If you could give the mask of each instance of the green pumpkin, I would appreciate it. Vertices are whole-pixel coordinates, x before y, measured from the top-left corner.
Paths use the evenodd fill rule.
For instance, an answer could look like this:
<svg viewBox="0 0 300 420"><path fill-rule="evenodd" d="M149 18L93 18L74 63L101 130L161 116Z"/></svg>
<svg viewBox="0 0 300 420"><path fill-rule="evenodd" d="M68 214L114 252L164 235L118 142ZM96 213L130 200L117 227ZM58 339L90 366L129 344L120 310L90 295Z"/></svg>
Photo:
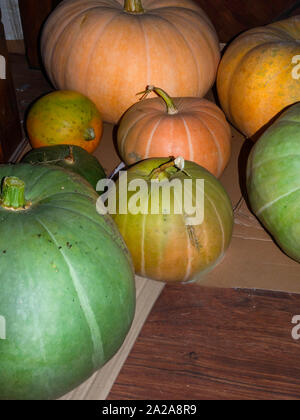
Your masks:
<svg viewBox="0 0 300 420"><path fill-rule="evenodd" d="M290 108L266 131L255 145L249 157L247 172L247 186L250 203L254 213L286 254L300 263L300 103Z"/></svg>
<svg viewBox="0 0 300 420"><path fill-rule="evenodd" d="M102 167L96 157L90 154L85 150L79 146L61 145L54 146L43 147L30 150L23 158L21 162L33 164L40 164L57 165L80 175L88 181L96 191L96 185L100 179L106 178L106 175Z"/></svg>
<svg viewBox="0 0 300 420"><path fill-rule="evenodd" d="M135 287L132 263L127 249L115 225L110 216L100 216L96 210L97 193L79 176L59 168L40 165L19 164L15 165L0 165L0 179L2 183L2 198L0 207L0 400L19 399L55 399L70 391L89 377L112 357L121 346L131 325L135 310ZM22 193L25 184L25 201Z"/></svg>

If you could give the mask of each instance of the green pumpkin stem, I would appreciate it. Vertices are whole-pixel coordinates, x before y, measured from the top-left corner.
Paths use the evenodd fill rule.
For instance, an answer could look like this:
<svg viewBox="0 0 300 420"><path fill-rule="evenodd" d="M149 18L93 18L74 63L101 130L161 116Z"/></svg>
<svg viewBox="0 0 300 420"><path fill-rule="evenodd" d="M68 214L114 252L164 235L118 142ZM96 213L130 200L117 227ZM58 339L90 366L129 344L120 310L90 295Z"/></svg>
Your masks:
<svg viewBox="0 0 300 420"><path fill-rule="evenodd" d="M147 97L151 92L155 92L157 95L163 99L166 105L168 114L170 115L177 114L178 110L175 105L172 99L163 89L149 85L148 85L145 91L141 92L140 92L136 95L141 95L143 96L139 99L141 100Z"/></svg>
<svg viewBox="0 0 300 420"><path fill-rule="evenodd" d="M141 0L125 0L124 3L124 10L129 13L144 13L144 8L143 8Z"/></svg>
<svg viewBox="0 0 300 420"><path fill-rule="evenodd" d="M17 177L6 177L4 179L2 189L1 206L5 208L11 208L16 210L20 209L24 209L26 207L25 192L25 183Z"/></svg>

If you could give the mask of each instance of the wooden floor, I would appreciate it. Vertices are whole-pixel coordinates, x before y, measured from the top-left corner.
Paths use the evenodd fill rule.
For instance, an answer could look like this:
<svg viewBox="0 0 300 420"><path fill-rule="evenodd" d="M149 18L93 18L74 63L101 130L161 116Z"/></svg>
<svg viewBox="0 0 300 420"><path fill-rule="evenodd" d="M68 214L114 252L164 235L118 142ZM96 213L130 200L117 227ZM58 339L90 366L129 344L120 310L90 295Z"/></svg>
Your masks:
<svg viewBox="0 0 300 420"><path fill-rule="evenodd" d="M291 333L294 326L291 322L294 315L300 315L300 295L256 291L228 290L187 285L185 286L166 286L154 307L109 395L109 399L144 399L148 400L217 399L300 399L300 342L293 339ZM40 71L29 70L23 56L11 56L13 71L21 114L25 113L33 99L52 89Z"/></svg>
<svg viewBox="0 0 300 420"><path fill-rule="evenodd" d="M300 297L282 294L235 290L212 289L189 285L185 287L179 286L167 286L154 307L130 355L109 396L112 399L157 399L161 400L174 399L300 399L300 342L294 341L291 336L291 321L293 314L300 313Z"/></svg>

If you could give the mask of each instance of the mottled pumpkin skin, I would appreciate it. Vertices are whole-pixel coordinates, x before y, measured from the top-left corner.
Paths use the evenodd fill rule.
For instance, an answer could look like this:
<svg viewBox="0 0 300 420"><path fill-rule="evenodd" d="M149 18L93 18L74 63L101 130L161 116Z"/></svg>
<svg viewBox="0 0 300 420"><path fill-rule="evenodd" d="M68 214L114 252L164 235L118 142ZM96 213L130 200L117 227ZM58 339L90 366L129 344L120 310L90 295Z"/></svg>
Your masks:
<svg viewBox="0 0 300 420"><path fill-rule="evenodd" d="M238 37L228 47L220 63L217 79L217 88L221 106L229 120L241 131L247 136L251 137L281 111L286 107L300 100L300 79L293 78L293 70L295 76L300 75L300 70L295 67L300 61L292 62L293 58L300 55L300 15L288 19L265 26L249 30Z"/></svg>
<svg viewBox="0 0 300 420"><path fill-rule="evenodd" d="M0 165L0 179L6 176L15 176L25 182L25 198L32 204L27 210L13 211L0 208L0 315L6 319L6 340L0 340L0 400L37 399L56 399L79 385L109 360L121 346L131 325L135 310L135 287L132 263L127 248L110 216L100 216L96 210L97 194L89 184L79 176L59 168L40 165L19 164L15 165Z"/></svg>
<svg viewBox="0 0 300 420"><path fill-rule="evenodd" d="M231 129L225 118L224 113L213 103L205 99L195 98L174 98L173 101L179 113L173 115L167 114L165 102L159 98L152 98L138 102L127 111L121 120L117 135L119 152L124 162L129 165L144 159L155 157L181 156L185 159L195 162L208 170L217 177L221 175L229 160L231 152Z"/></svg>
<svg viewBox="0 0 300 420"><path fill-rule="evenodd" d="M249 157L247 172L247 183L249 198L253 211L262 223L271 234L284 252L300 263L300 104L296 104L290 108L266 131L256 144Z"/></svg>
<svg viewBox="0 0 300 420"><path fill-rule="evenodd" d="M27 119L27 130L32 148L37 148L45 146L52 146L62 144L68 144L80 146L88 152L92 153L98 146L102 135L103 127L102 119L98 110L92 101L83 95L73 91L55 91L37 100L30 110ZM85 137L89 133L92 128L92 139Z"/></svg>
<svg viewBox="0 0 300 420"><path fill-rule="evenodd" d="M57 88L75 90L89 96L97 106L105 121L116 123L127 109L136 102L136 94L150 84L162 87L173 97L196 96L203 97L214 83L220 58L219 43L214 27L202 9L193 0L141 0L145 13L129 13L124 10L124 0L66 0L58 5L45 24L42 36L41 51L46 70L52 82Z"/></svg>
<svg viewBox="0 0 300 420"><path fill-rule="evenodd" d="M193 162L185 161L185 172L176 172L171 175L170 180L199 179L204 179L205 196L204 201L204 220L202 224L187 226L186 221L186 214L175 214L174 207L174 190L171 188L170 201L170 214L164 214L161 196L159 204L159 214L151 214L151 201L154 196L150 194L148 214L122 214L118 211L113 217L130 251L134 262L136 273L142 276L160 281L173 283L192 282L197 280L215 267L222 259L231 241L233 224L233 213L231 203L226 192L218 180L206 170ZM164 158L145 160L134 165L127 170L128 182L135 179L147 180L150 189L149 174L157 167L169 160ZM135 192L128 192L128 203ZM193 181L193 195L195 201L195 181ZM119 186L119 180L117 186L118 195Z"/></svg>

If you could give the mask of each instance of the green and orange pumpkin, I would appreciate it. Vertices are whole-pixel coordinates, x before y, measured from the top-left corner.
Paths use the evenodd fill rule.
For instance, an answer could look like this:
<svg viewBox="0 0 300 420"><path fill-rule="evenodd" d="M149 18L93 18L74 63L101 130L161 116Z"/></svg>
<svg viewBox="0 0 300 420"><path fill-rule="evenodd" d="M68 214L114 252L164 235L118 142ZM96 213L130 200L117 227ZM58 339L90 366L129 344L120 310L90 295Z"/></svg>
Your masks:
<svg viewBox="0 0 300 420"><path fill-rule="evenodd" d="M134 262L136 273L142 276L165 282L191 282L197 280L206 273L214 268L223 258L231 240L233 224L233 211L229 197L219 181L209 172L195 163L179 159L184 162L184 168L174 165L178 159L152 158L140 162L132 166L125 172L127 179L123 178L124 172L117 181L116 190L112 189L108 196L108 206L110 197L114 200L115 190L117 195L117 202L116 212L112 215L130 251ZM163 185L167 185L167 181L181 187L170 189L166 196L163 195ZM131 185L132 180L134 185L148 185L137 193ZM159 192L151 189L158 181L162 182ZM186 208L184 203L189 199L192 207ZM186 191L184 187L185 182L190 185ZM133 204L138 200L137 209ZM199 215L196 214L196 208L199 208ZM203 186L197 184L198 179ZM180 202L182 207L177 207Z"/></svg>
<svg viewBox="0 0 300 420"><path fill-rule="evenodd" d="M81 147L91 154L98 146L101 139L103 128L102 118L97 108L93 102L85 96L77 92L71 91L54 91L37 100L30 109L27 117L26 124L27 130L31 145L34 148L61 145L76 145Z"/></svg>

